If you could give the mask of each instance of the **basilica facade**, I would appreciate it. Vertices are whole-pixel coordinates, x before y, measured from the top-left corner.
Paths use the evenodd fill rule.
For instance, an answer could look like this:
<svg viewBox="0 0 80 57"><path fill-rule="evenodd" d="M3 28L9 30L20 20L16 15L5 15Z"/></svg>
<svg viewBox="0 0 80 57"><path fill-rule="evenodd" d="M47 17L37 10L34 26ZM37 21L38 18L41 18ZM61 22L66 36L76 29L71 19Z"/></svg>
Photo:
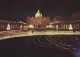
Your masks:
<svg viewBox="0 0 80 57"><path fill-rule="evenodd" d="M35 15L35 17L27 17L27 22L28 28L46 28L46 26L48 26L50 22L50 18L48 17L43 17L41 11L40 13L39 9Z"/></svg>
<svg viewBox="0 0 80 57"><path fill-rule="evenodd" d="M35 15L35 17L27 17L27 24L28 28L33 28L31 29L38 28L46 28L44 29L50 28L51 29L52 28L54 30L80 30L80 18L72 17L74 16L69 17L57 16L55 18L54 17L52 22L50 19L50 17L43 17L41 11L40 13L39 9ZM75 15L76 15L76 14L75 13Z"/></svg>

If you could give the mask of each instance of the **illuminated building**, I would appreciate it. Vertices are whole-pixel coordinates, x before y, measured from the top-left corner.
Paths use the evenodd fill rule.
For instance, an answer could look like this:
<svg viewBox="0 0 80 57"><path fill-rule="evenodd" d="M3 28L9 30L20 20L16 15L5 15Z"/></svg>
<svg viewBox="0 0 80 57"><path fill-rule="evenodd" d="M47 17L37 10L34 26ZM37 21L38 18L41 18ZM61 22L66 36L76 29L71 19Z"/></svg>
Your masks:
<svg viewBox="0 0 80 57"><path fill-rule="evenodd" d="M50 17L43 17L41 11L40 13L39 9L35 15L35 17L27 17L27 23L25 23L21 21L17 22L13 21L10 21L0 20L0 29L11 30L22 30L33 29L37 29L35 28L40 29L38 28L43 29L48 29L61 30L80 30L80 16L79 18L80 14L78 13L74 14L73 13L71 17L55 16L57 17L53 18L54 21L50 21ZM7 27L8 23L9 25L7 29Z"/></svg>
<svg viewBox="0 0 80 57"><path fill-rule="evenodd" d="M38 10L36 14L35 13L35 17L27 17L27 22L28 28L46 28L47 25L49 25L50 19L49 17L42 17L42 13Z"/></svg>
<svg viewBox="0 0 80 57"><path fill-rule="evenodd" d="M27 28L33 28L31 29L38 28L47 28L45 29L50 28L51 28L55 30L80 30L80 18L69 17L57 16L53 19L55 21L50 21L50 18L48 17L43 17L41 11L40 13L39 9L35 15L35 17L27 17Z"/></svg>
<svg viewBox="0 0 80 57"><path fill-rule="evenodd" d="M13 30L20 30L24 29L24 27L25 23L21 21L18 22L14 21L10 21L0 20L0 30L9 30L7 29ZM9 28L7 28L7 27L8 27Z"/></svg>
<svg viewBox="0 0 80 57"><path fill-rule="evenodd" d="M71 25L73 30L80 30L80 18L68 17L57 16L54 18L54 22L55 30L69 30L70 25Z"/></svg>

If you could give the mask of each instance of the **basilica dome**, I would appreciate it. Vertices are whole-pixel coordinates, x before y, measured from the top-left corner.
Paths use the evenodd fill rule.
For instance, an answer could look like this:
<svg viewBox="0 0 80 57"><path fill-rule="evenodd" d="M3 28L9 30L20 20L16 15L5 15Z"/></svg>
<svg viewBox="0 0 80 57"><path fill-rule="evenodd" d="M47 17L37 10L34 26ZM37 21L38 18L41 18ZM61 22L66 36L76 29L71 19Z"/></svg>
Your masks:
<svg viewBox="0 0 80 57"><path fill-rule="evenodd" d="M35 17L42 17L42 15L39 10L38 10L36 14L35 13Z"/></svg>

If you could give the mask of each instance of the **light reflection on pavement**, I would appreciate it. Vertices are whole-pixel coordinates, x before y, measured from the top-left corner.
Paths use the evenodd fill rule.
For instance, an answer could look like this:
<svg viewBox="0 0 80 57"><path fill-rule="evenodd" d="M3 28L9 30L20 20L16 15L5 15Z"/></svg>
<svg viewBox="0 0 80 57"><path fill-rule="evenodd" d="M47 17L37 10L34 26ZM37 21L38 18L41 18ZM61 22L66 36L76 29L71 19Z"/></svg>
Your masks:
<svg viewBox="0 0 80 57"><path fill-rule="evenodd" d="M74 34L73 31L50 31L52 30L48 31L34 31L33 34L31 30L26 32L16 31L8 31L0 32L0 40L11 38L18 37L28 36L39 35L80 35L80 31L76 31Z"/></svg>

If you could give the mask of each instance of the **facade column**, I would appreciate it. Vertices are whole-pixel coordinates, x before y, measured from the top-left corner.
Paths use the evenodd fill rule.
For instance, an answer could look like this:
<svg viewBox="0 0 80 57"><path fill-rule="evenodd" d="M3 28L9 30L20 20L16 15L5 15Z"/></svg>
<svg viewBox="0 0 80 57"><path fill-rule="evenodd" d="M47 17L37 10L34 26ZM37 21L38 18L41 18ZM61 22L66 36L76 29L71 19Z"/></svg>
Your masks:
<svg viewBox="0 0 80 57"><path fill-rule="evenodd" d="M11 30L12 28L12 22L11 24Z"/></svg>
<svg viewBox="0 0 80 57"><path fill-rule="evenodd" d="M12 25L12 30L13 28L13 23Z"/></svg>
<svg viewBox="0 0 80 57"><path fill-rule="evenodd" d="M79 30L80 28L80 23L79 25Z"/></svg>
<svg viewBox="0 0 80 57"><path fill-rule="evenodd" d="M58 27L59 31L61 29L60 26L62 24L59 24Z"/></svg>

